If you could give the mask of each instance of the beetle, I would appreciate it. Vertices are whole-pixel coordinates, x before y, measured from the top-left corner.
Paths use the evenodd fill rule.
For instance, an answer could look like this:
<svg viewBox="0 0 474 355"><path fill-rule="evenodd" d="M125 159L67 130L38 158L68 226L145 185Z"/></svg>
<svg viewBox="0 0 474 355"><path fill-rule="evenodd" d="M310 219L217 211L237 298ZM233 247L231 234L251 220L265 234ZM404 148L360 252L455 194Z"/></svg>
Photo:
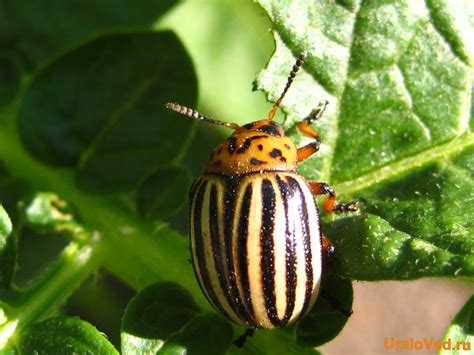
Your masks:
<svg viewBox="0 0 474 355"><path fill-rule="evenodd" d="M321 231L319 213L313 195L327 195L322 207L329 213L358 210L357 201L339 204L333 189L326 183L307 180L295 172L297 165L318 151L321 143L320 136L309 126L322 115L328 103L324 101L296 126L300 132L312 138L313 142L298 148L286 134L281 125L273 121L275 114L307 55L304 51L298 57L289 75L284 90L265 119L240 126L235 123L214 120L194 110L175 103L166 103L167 108L192 118L232 129L233 133L213 151L205 167L204 172L192 185L189 197L190 202L189 215L191 258L197 280L207 299L216 310L235 323L251 328L271 329L287 326L298 320L312 308L318 295L323 265L322 257L334 253L334 248Z"/></svg>

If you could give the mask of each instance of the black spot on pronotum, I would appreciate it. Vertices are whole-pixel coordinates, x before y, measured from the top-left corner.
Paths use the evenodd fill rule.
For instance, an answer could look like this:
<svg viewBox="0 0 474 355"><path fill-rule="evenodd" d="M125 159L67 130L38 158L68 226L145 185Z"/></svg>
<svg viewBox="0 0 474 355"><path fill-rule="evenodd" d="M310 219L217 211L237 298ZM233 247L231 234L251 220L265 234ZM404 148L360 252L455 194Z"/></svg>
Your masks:
<svg viewBox="0 0 474 355"><path fill-rule="evenodd" d="M271 124L273 125L266 125L262 126L257 130L266 133L273 136L280 137L281 135L281 133L278 126Z"/></svg>
<svg viewBox="0 0 474 355"><path fill-rule="evenodd" d="M263 145L260 144L257 146L260 151L264 150L263 149Z"/></svg>
<svg viewBox="0 0 474 355"><path fill-rule="evenodd" d="M263 165L267 163L268 162L263 161L253 158L251 158L250 161L251 164L257 166Z"/></svg>
<svg viewBox="0 0 474 355"><path fill-rule="evenodd" d="M290 146L288 144L284 144L285 148L288 150L290 150Z"/></svg>
<svg viewBox="0 0 474 355"><path fill-rule="evenodd" d="M242 126L242 128L247 129L249 130L253 128L255 123L253 121L252 123L244 124L246 125Z"/></svg>
<svg viewBox="0 0 474 355"><path fill-rule="evenodd" d="M245 151L249 148L251 144L251 140L250 138L246 138L244 142L240 148L238 149L237 149L236 153L241 154L245 153Z"/></svg>
<svg viewBox="0 0 474 355"><path fill-rule="evenodd" d="M235 151L237 147L236 146L237 139L234 137L229 137L227 140L227 141L229 144L227 148L228 153L231 154Z"/></svg>
<svg viewBox="0 0 474 355"><path fill-rule="evenodd" d="M280 161L285 162L287 161L285 157L280 157Z"/></svg>
<svg viewBox="0 0 474 355"><path fill-rule="evenodd" d="M264 135L256 135L249 138L252 140L262 139L269 138L268 136Z"/></svg>
<svg viewBox="0 0 474 355"><path fill-rule="evenodd" d="M282 154L281 150L274 148L269 154L272 158L281 157L282 155Z"/></svg>

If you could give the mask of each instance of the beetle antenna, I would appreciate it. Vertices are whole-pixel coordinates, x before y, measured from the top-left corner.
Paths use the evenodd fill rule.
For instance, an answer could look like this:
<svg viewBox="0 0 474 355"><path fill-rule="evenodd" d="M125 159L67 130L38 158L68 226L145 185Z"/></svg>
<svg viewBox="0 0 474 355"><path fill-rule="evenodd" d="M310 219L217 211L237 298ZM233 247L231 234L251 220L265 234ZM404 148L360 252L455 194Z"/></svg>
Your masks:
<svg viewBox="0 0 474 355"><path fill-rule="evenodd" d="M220 121L207 117L195 110L175 103L165 103L165 107L171 110L189 117L212 124L224 126L231 129L235 130L241 127L235 123Z"/></svg>
<svg viewBox="0 0 474 355"><path fill-rule="evenodd" d="M303 51L298 57L288 77L286 85L282 93L276 102L271 110L268 115L268 120L272 120L276 114L276 110L277 110L291 85L295 77L297 72L298 72L305 60L307 56L307 51Z"/></svg>

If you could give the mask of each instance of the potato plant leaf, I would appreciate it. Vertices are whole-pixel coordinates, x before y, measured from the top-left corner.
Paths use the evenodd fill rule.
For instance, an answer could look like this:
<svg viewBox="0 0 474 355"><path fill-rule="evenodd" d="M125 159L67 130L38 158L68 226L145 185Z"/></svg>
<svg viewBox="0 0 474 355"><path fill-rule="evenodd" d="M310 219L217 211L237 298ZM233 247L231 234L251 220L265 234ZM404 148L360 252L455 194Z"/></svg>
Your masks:
<svg viewBox="0 0 474 355"><path fill-rule="evenodd" d="M96 328L89 323L80 319L71 317L54 317L33 325L26 330L21 336L18 346L21 353L28 354L38 353L39 354L51 354L55 353L70 354L119 354L113 346Z"/></svg>
<svg viewBox="0 0 474 355"><path fill-rule="evenodd" d="M228 322L215 314L203 313L186 290L177 284L171 283L158 283L144 289L134 297L127 307L122 324L122 353L139 353L148 352L158 354L224 354L232 342L232 328Z"/></svg>
<svg viewBox="0 0 474 355"><path fill-rule="evenodd" d="M191 184L191 180L189 171L183 167L178 166L162 167L156 170L145 179L140 185L137 192L136 201L137 207L140 214L149 220L158 219L163 219L173 215L181 209L187 199L188 191Z"/></svg>
<svg viewBox="0 0 474 355"><path fill-rule="evenodd" d="M178 39L170 32L133 32L114 34L100 37L56 59L38 73L24 95L19 114L19 130L25 146L39 159L49 164L75 167L77 181L82 188L99 192L112 192L130 190L151 171L159 166L168 164L180 155L180 147L185 148L186 137L190 134L192 125L190 120L176 118L176 114L164 108L165 103L179 97L183 103L194 107L196 96L196 81L191 62ZM174 136L183 137L181 145L177 147Z"/></svg>
<svg viewBox="0 0 474 355"><path fill-rule="evenodd" d="M81 1L48 1L39 3L31 2L20 2L13 0L1 0L0 5L0 31L2 35L0 43L23 56L23 60L29 65L35 67L52 55L74 43L79 42L97 33L116 28L145 28L149 26L175 4L176 0L141 0L138 4L123 0L107 0L99 2L89 0Z"/></svg>
<svg viewBox="0 0 474 355"><path fill-rule="evenodd" d="M421 1L304 1L258 0L274 22L276 50L268 66L258 77L257 87L266 91L270 100L274 101L282 91L289 70L298 54L304 50L309 53L303 72L298 75L292 88L283 102L283 107L288 115L285 125L290 129L314 108L320 100L327 99L330 103L327 112L314 127L321 135L323 143L320 152L301 164L298 171L307 178L330 183L343 200L362 197L367 201L360 215L335 217L324 231L337 247L338 259L335 270L348 277L361 280L410 279L426 276L474 276L474 212L473 197L474 141L471 102L474 56L474 46L469 37L473 30L471 19L474 9L473 2ZM299 145L310 141L294 132Z"/></svg>
<svg viewBox="0 0 474 355"><path fill-rule="evenodd" d="M314 307L296 326L295 332L297 344L308 347L316 347L328 342L337 336L341 331L349 319L352 312L353 291L351 281L330 273L322 282L320 293Z"/></svg>
<svg viewBox="0 0 474 355"><path fill-rule="evenodd" d="M458 354L467 354L473 351L474 343L474 296L472 296L466 303L453 320L446 333L443 342L444 347L440 351L439 355Z"/></svg>
<svg viewBox="0 0 474 355"><path fill-rule="evenodd" d="M0 105L10 102L16 95L18 91L20 86L21 72L21 67L15 55L8 51L2 50L0 46Z"/></svg>

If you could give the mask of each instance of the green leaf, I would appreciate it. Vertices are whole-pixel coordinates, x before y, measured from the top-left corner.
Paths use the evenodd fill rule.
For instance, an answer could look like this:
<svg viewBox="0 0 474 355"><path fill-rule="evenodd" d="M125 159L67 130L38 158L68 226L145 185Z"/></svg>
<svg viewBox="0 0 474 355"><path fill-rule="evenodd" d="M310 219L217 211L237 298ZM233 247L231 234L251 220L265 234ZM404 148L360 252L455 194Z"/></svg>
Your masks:
<svg viewBox="0 0 474 355"><path fill-rule="evenodd" d="M32 326L23 333L19 342L18 346L21 352L27 354L37 353L44 354L50 353L73 354L119 354L113 346L96 328L89 323L78 318L66 317L57 317L45 320Z"/></svg>
<svg viewBox="0 0 474 355"><path fill-rule="evenodd" d="M327 278L323 279L320 294L314 307L296 326L296 340L299 345L311 347L316 347L330 341L337 336L345 325L349 318L352 310L353 293L351 281L330 273Z"/></svg>
<svg viewBox="0 0 474 355"><path fill-rule="evenodd" d="M158 169L144 180L139 187L136 199L138 210L142 216L148 219L164 219L173 215L179 211L187 200L188 191L191 184L191 179L189 171L183 167L175 166L171 166Z"/></svg>
<svg viewBox="0 0 474 355"><path fill-rule="evenodd" d="M402 0L377 2L364 1L312 2L299 1L259 0L275 24L276 51L267 68L258 76L257 87L265 90L272 102L280 95L288 73L297 55L305 49L310 55L282 104L288 115L285 125L290 128L311 112L320 100L327 99L330 103L326 113L313 127L320 133L323 141L320 152L300 165L297 170L307 178L331 183L340 199L364 198L366 202L359 217L333 217L333 223L325 224L325 232L334 243L340 257L336 265L337 272L351 278L364 280L411 279L426 276L474 276L474 206L471 200L474 192L473 175L474 164L471 102L474 55L474 46L470 38L473 28L469 19L474 10L473 2L419 2ZM309 139L292 134L299 146L308 143Z"/></svg>
<svg viewBox="0 0 474 355"><path fill-rule="evenodd" d="M12 224L10 218L0 203L0 288L6 288L10 286L14 273L16 262L16 241L12 232Z"/></svg>
<svg viewBox="0 0 474 355"><path fill-rule="evenodd" d="M4 162L0 159L0 203L2 203L4 208L8 213L14 224L16 223L20 216L20 211L19 207L24 201L29 199L31 195L31 192L29 187L25 180L17 177L12 177L6 168Z"/></svg>
<svg viewBox="0 0 474 355"><path fill-rule="evenodd" d="M474 344L474 296L472 296L456 316L447 330L443 340L443 346L439 354L442 355L447 355L468 354L470 350L472 352Z"/></svg>
<svg viewBox="0 0 474 355"><path fill-rule="evenodd" d="M19 90L21 74L21 66L18 60L15 55L7 51L2 51L0 48L0 106L9 102L15 97Z"/></svg>
<svg viewBox="0 0 474 355"><path fill-rule="evenodd" d="M77 1L50 1L38 3L32 2L20 2L13 0L5 0L0 3L0 33L2 33L2 42L6 43L16 51L22 54L29 65L36 66L50 56L73 43L79 42L92 35L113 28L144 28L153 24L157 17L161 16L177 2L173 0L142 0L138 3L132 3L126 0L107 0L98 2L89 0Z"/></svg>
<svg viewBox="0 0 474 355"><path fill-rule="evenodd" d="M39 72L25 94L19 113L19 128L25 146L39 159L50 164L76 167L76 177L80 186L89 190L107 192L128 190L136 186L145 175L158 166L167 165L180 156L180 150L186 147L186 138L191 134L192 120L176 119L176 114L164 108L164 104L177 98L184 104L194 107L196 98L196 81L190 60L176 36L169 32L138 32L134 33L120 33L99 38L60 57ZM177 146L175 137L179 135L183 143Z"/></svg>
<svg viewBox="0 0 474 355"><path fill-rule="evenodd" d="M144 289L134 297L127 307L122 324L122 353L141 353L180 354L184 353L197 354L223 354L232 343L232 329L228 322L214 314L202 313L188 292L176 283L158 283Z"/></svg>

